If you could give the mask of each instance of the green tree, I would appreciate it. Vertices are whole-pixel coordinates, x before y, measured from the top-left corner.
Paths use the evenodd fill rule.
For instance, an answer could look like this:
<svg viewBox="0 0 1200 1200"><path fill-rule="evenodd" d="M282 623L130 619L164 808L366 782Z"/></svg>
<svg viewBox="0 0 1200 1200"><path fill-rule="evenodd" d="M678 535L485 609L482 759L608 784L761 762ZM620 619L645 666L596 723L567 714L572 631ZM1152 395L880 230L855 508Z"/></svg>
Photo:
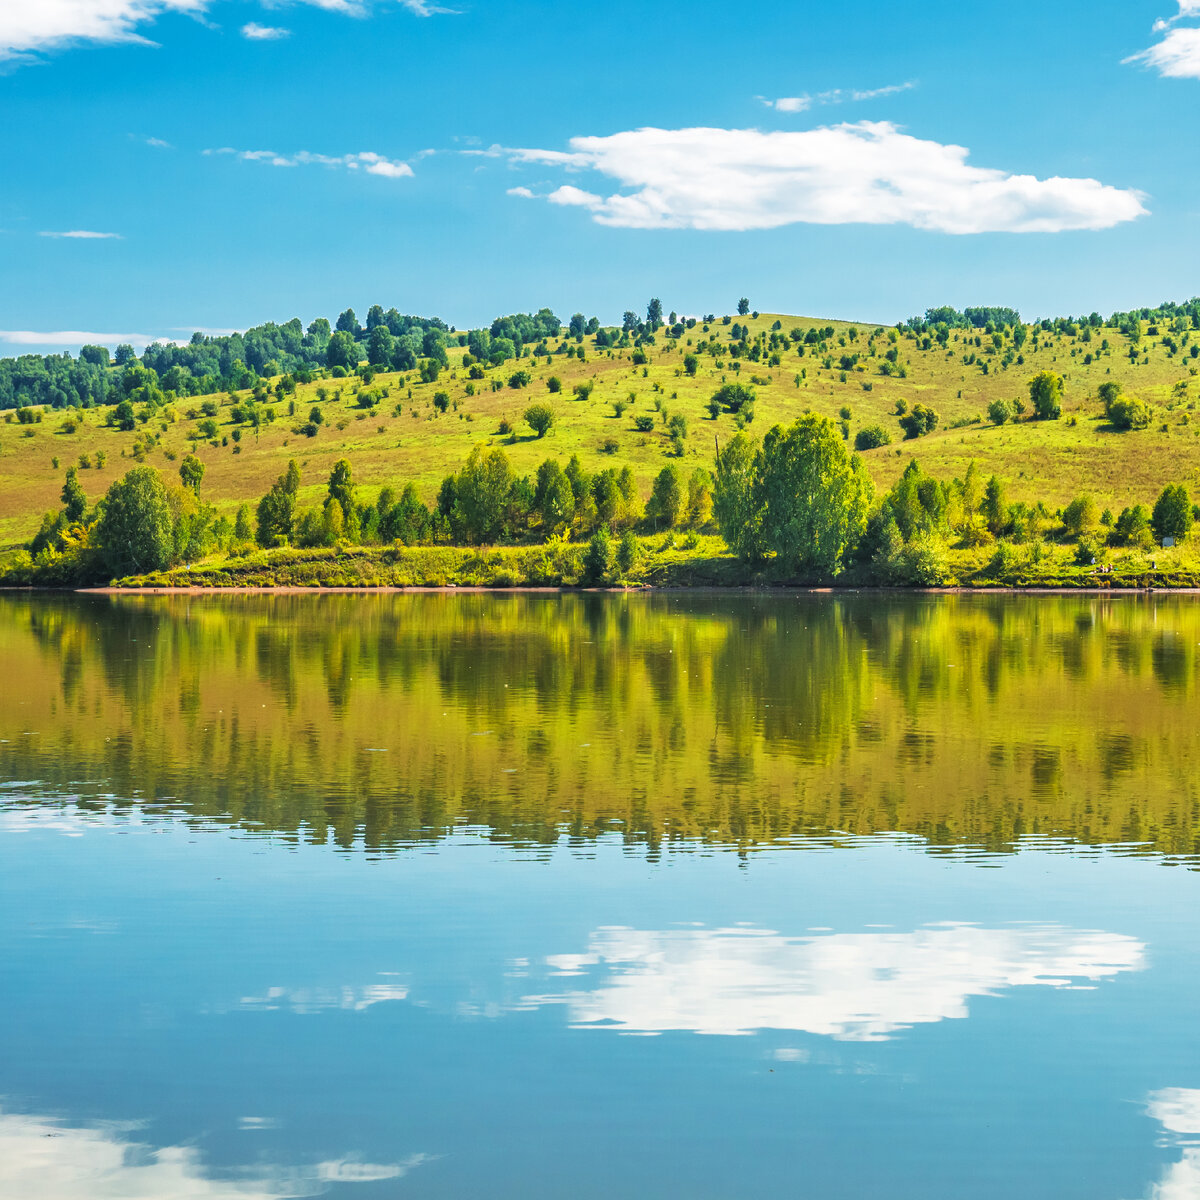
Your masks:
<svg viewBox="0 0 1200 1200"><path fill-rule="evenodd" d="M540 403L529 406L525 411L524 419L536 433L539 439L545 436L555 422L555 414L553 409L549 404Z"/></svg>
<svg viewBox="0 0 1200 1200"><path fill-rule="evenodd" d="M659 298L652 298L647 307L647 323L652 331L655 330L663 324L663 306Z"/></svg>
<svg viewBox="0 0 1200 1200"><path fill-rule="evenodd" d="M1057 419L1062 415L1063 378L1051 371L1042 371L1028 381L1031 404L1036 418L1044 420Z"/></svg>
<svg viewBox="0 0 1200 1200"><path fill-rule="evenodd" d="M259 545L265 548L283 544L291 537L295 520L296 505L300 479L300 472L295 460L291 460L286 473L278 478L271 488L261 499L257 508L257 538Z"/></svg>
<svg viewBox="0 0 1200 1200"><path fill-rule="evenodd" d="M345 459L340 459L333 465L328 482L328 496L340 506L344 520L348 521L355 510L354 503L355 484L353 480L351 464Z"/></svg>
<svg viewBox="0 0 1200 1200"><path fill-rule="evenodd" d="M762 526L765 543L790 568L827 577L837 572L844 555L855 545L863 532L874 489L860 458L847 450L837 426L830 419L807 413L787 428L776 426L767 433L756 467L755 494L763 515Z"/></svg>
<svg viewBox="0 0 1200 1200"><path fill-rule="evenodd" d="M761 557L763 553L761 515L754 489L757 467L757 446L747 435L740 432L718 451L714 503L714 511L720 532L727 545L738 557L748 561Z"/></svg>
<svg viewBox="0 0 1200 1200"><path fill-rule="evenodd" d="M1151 521L1155 536L1160 540L1169 537L1179 540L1186 536L1191 527L1193 519L1192 508L1187 488L1180 484L1172 484L1166 486L1156 502L1153 511Z"/></svg>
<svg viewBox="0 0 1200 1200"><path fill-rule="evenodd" d="M998 536L1008 527L1010 516L1003 483L998 476L994 475L989 478L985 488L982 503L982 513L992 534Z"/></svg>
<svg viewBox="0 0 1200 1200"><path fill-rule="evenodd" d="M67 469L65 481L61 493L61 499L64 507L63 514L67 522L73 524L81 521L86 513L87 505L86 496L78 480L78 472L76 467L72 466Z"/></svg>
<svg viewBox="0 0 1200 1200"><path fill-rule="evenodd" d="M699 359L697 355L693 353L685 354L684 361L684 370L689 377L694 377L697 373L699 365Z"/></svg>
<svg viewBox="0 0 1200 1200"><path fill-rule="evenodd" d="M677 465L671 464L661 470L654 482L651 497L647 507L647 516L654 524L656 529L662 527L671 528L678 524L686 503L686 489Z"/></svg>
<svg viewBox="0 0 1200 1200"><path fill-rule="evenodd" d="M881 425L871 425L859 430L855 438L855 450L864 451L878 448L890 444L892 440L890 435Z"/></svg>
<svg viewBox="0 0 1200 1200"><path fill-rule="evenodd" d="M1100 513L1095 500L1089 495L1084 494L1077 497L1067 505L1063 512L1064 527L1069 536L1079 538L1091 532L1098 525Z"/></svg>
<svg viewBox="0 0 1200 1200"><path fill-rule="evenodd" d="M686 515L686 520L689 527L699 530L709 524L713 514L713 481L709 472L703 468L697 468L689 478Z"/></svg>
<svg viewBox="0 0 1200 1200"><path fill-rule="evenodd" d="M744 297L739 300L737 307L738 316L747 316L750 312L750 303L748 299Z"/></svg>
<svg viewBox="0 0 1200 1200"><path fill-rule="evenodd" d="M1114 428L1123 431L1146 429L1150 424L1152 417L1151 409L1144 402L1132 397L1120 396L1107 406L1107 415Z"/></svg>
<svg viewBox="0 0 1200 1200"><path fill-rule="evenodd" d="M340 327L331 337L326 350L326 365L330 367L342 367L350 371L358 365L358 347L352 334Z"/></svg>
<svg viewBox="0 0 1200 1200"><path fill-rule="evenodd" d="M179 473L183 486L190 489L198 498L202 479L205 473L205 465L195 456L189 453L180 464Z"/></svg>
<svg viewBox="0 0 1200 1200"><path fill-rule="evenodd" d="M249 504L243 503L237 508L234 531L235 540L240 543L247 543L254 540L254 531L251 519L251 510Z"/></svg>
<svg viewBox="0 0 1200 1200"><path fill-rule="evenodd" d="M584 560L585 573L589 582L596 584L604 582L610 577L614 563L614 552L611 536L606 526L602 526L592 535Z"/></svg>
<svg viewBox="0 0 1200 1200"><path fill-rule="evenodd" d="M1002 426L1012 419L1014 412L1011 402L1007 399L999 398L990 403L987 410L989 418L995 425Z"/></svg>
<svg viewBox="0 0 1200 1200"><path fill-rule="evenodd" d="M456 527L467 541L477 545L496 541L505 531L508 518L508 500L515 479L507 456L499 448L488 452L476 445L456 479L453 518Z"/></svg>
<svg viewBox="0 0 1200 1200"><path fill-rule="evenodd" d="M723 385L711 398L728 411L735 413L750 406L755 402L756 394L753 388L737 383Z"/></svg>
<svg viewBox="0 0 1200 1200"><path fill-rule="evenodd" d="M387 369L391 364L394 352L394 338L386 325L378 324L371 330L368 342L368 351L367 355L369 363L381 369Z"/></svg>
<svg viewBox="0 0 1200 1200"><path fill-rule="evenodd" d="M637 539L632 530L626 529L618 544L616 552L616 567L620 578L627 578L636 567L641 555L641 549Z"/></svg>
<svg viewBox="0 0 1200 1200"><path fill-rule="evenodd" d="M173 528L167 492L159 473L151 467L136 467L111 485L102 503L102 513L95 532L95 541L104 562L113 578L161 570L169 565L174 548Z"/></svg>

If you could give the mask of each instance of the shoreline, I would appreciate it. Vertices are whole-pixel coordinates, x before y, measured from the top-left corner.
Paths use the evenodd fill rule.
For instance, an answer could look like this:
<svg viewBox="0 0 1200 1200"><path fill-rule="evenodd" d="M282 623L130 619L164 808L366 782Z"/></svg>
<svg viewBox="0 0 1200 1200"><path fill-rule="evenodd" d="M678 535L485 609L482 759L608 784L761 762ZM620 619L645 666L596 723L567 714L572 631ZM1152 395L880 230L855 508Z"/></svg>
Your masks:
<svg viewBox="0 0 1200 1200"><path fill-rule="evenodd" d="M598 594L681 593L698 594L891 595L1001 595L1094 596L1200 595L1199 587L1142 586L1116 587L1023 587L1011 586L961 587L808 586L798 584L769 586L753 585L728 585L608 587L447 585L437 586L308 586L290 585L268 586L113 586L91 587L0 586L0 594L17 592L92 595L189 596L212 595L297 595L316 594L337 595L408 594Z"/></svg>

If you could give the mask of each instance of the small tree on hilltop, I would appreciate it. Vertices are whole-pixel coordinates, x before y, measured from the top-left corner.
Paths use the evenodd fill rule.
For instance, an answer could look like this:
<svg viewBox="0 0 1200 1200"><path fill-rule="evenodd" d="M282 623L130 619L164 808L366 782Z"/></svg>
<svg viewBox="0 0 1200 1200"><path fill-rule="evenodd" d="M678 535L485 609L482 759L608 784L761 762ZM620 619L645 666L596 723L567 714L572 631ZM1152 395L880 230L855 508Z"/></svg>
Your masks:
<svg viewBox="0 0 1200 1200"><path fill-rule="evenodd" d="M744 297L739 300L737 307L738 316L747 316L750 312L750 303L748 299Z"/></svg>

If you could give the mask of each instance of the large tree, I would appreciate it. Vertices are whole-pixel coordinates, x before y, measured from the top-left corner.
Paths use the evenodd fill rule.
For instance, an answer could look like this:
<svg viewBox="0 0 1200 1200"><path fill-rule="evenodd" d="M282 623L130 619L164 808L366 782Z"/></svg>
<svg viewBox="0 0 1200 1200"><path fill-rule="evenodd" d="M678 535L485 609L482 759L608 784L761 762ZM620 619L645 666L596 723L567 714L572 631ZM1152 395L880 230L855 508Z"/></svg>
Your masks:
<svg viewBox="0 0 1200 1200"><path fill-rule="evenodd" d="M157 571L169 565L174 547L172 522L166 489L158 471L147 465L134 468L111 485L102 503L102 514L95 532L95 542L106 566L114 577Z"/></svg>
<svg viewBox="0 0 1200 1200"><path fill-rule="evenodd" d="M453 518L458 531L470 542L480 544L497 540L504 532L507 524L510 492L515 479L507 456L499 448L487 453L477 445L455 480Z"/></svg>
<svg viewBox="0 0 1200 1200"><path fill-rule="evenodd" d="M834 575L845 553L856 544L863 531L874 488L858 455L848 452L836 424L827 418L807 413L789 427L776 426L767 433L757 465L754 494L761 512L764 541L785 565L806 574Z"/></svg>

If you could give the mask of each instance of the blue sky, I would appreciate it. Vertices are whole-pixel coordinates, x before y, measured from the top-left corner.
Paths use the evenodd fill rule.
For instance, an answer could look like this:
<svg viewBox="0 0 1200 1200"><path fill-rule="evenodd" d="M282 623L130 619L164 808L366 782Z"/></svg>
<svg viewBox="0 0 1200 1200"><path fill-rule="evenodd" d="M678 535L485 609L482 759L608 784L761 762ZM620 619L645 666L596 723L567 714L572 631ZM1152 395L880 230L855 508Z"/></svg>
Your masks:
<svg viewBox="0 0 1200 1200"><path fill-rule="evenodd" d="M564 5L544 0L307 0L271 4L210 0L6 0L0 8L0 153L0 354L74 346L73 334L184 338L193 328L228 329L381 304L467 326L542 304L612 320L655 295L680 313L730 312L741 294L762 310L891 322L935 304L1013 304L1028 316L1125 308L1196 294L1200 180L1189 127L1200 93L1200 0L1034 3L1016 0L980 15L948 0L844 6L798 2Z"/></svg>

